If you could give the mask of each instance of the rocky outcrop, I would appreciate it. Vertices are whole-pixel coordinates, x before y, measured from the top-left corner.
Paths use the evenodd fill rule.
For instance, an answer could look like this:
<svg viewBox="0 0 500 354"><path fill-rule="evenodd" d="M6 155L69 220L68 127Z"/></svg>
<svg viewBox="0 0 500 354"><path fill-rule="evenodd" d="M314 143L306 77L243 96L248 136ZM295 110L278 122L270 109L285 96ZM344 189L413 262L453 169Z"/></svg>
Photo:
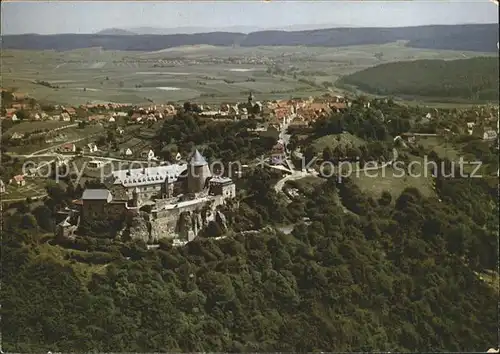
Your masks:
<svg viewBox="0 0 500 354"><path fill-rule="evenodd" d="M159 242L160 239L179 239L183 241L191 241L199 235L206 227L209 223L213 221L218 223L222 230L226 231L228 227L226 217L222 211L214 210L212 205L207 204L192 210L183 210L185 211L173 210L153 218L151 214L143 213L130 215L127 221L126 229L123 234L124 238L139 239L149 244Z"/></svg>
<svg viewBox="0 0 500 354"><path fill-rule="evenodd" d="M149 222L145 219L143 215L135 214L130 217L127 221L127 225L126 234L128 234L129 238L134 240L139 239L147 243L150 241L150 229Z"/></svg>

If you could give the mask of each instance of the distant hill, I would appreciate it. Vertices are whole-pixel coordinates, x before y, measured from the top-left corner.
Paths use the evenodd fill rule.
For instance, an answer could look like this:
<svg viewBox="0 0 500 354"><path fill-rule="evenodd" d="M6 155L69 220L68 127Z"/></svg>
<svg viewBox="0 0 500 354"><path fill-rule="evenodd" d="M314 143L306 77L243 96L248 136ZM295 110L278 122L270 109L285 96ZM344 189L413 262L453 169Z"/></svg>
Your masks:
<svg viewBox="0 0 500 354"><path fill-rule="evenodd" d="M135 32L117 28L108 28L110 29L105 29L95 34L102 35L134 35L138 34L136 33Z"/></svg>
<svg viewBox="0 0 500 354"><path fill-rule="evenodd" d="M147 27L141 27L127 28L126 30L132 32L136 34L145 35L162 35L185 34L193 34L215 32L231 32L244 33L244 34L252 32L259 31L260 29L256 27L240 26L231 26L233 27L219 28L195 27L183 27L169 28Z"/></svg>
<svg viewBox="0 0 500 354"><path fill-rule="evenodd" d="M388 63L369 68L344 77L336 83L340 86L350 85L368 93L380 95L429 97L470 100L474 101L483 100L498 100L499 92L499 69L498 58L490 57L478 57L476 58L447 61L441 60L422 60Z"/></svg>
<svg viewBox="0 0 500 354"><path fill-rule="evenodd" d="M107 50L155 51L179 46L204 44L208 45L223 46L239 45L244 47L263 46L292 46L296 45L307 46L334 47L355 45L382 44L403 40L408 40L408 46L419 48L446 49L453 50L487 52L497 52L498 28L497 24L478 24L474 25L452 25L393 28L337 28L301 31L258 31L247 34L238 32L215 32L192 34L151 35L83 34L37 35L28 34L22 35L3 35L3 49L62 50L69 50L92 47L101 47Z"/></svg>

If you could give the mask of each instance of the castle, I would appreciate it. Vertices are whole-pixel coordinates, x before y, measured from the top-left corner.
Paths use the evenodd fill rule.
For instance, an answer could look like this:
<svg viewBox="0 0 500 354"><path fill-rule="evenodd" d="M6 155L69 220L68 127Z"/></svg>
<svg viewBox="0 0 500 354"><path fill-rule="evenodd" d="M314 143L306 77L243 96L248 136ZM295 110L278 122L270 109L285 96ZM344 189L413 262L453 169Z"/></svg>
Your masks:
<svg viewBox="0 0 500 354"><path fill-rule="evenodd" d="M154 243L163 238L178 239L184 241L192 241L208 223L214 221L225 227L225 217L217 208L236 196L236 188L231 178L213 176L205 159L197 149L188 163L114 171L109 181L107 189L86 189L81 198L78 224L86 223L91 225L97 222L111 223L125 220L125 227L119 233L132 239L141 239L149 243ZM70 227L69 217L59 224L56 232L59 236L70 237L76 227Z"/></svg>

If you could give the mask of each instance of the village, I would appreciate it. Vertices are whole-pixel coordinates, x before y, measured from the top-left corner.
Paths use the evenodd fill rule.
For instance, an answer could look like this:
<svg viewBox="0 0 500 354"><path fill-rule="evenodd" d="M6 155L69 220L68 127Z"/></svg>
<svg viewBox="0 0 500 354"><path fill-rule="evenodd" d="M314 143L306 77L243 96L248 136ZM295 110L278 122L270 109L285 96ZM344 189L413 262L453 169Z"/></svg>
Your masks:
<svg viewBox="0 0 500 354"><path fill-rule="evenodd" d="M154 150L147 142L147 138L153 136L164 120L172 119L179 111L191 112L205 119L222 121L253 120L256 126L250 130L255 134L276 139L276 144L269 153L269 163L279 165L283 164L286 149L292 134L307 134L309 127L318 119L334 112L342 112L349 109L353 103L352 99L346 97L327 93L320 97L269 101L259 100L250 92L246 101L233 103L224 103L217 106L191 102L180 104L171 103L136 106L115 103L101 104L88 104L75 107L58 105L44 105L24 94L2 89L2 145L7 154L20 158L37 157L46 159L41 165L51 163L56 156L59 164L77 156L96 157L87 165L95 169L101 168L104 162L112 160L127 161L161 162L155 154ZM454 134L462 134L488 141L497 140L498 120L495 114L495 108L481 107L474 116L465 117L453 127L440 129L441 135ZM41 166L35 166L29 171L10 171L10 175L3 174L0 191L6 200L8 194L17 195L13 187L27 189L27 193L36 196L38 190L34 188L26 188L26 178L34 177ZM420 119L424 121L432 121L441 113L435 108ZM188 157L177 154L173 163ZM370 109L370 100L363 103L365 109ZM409 136L410 141L416 137Z"/></svg>

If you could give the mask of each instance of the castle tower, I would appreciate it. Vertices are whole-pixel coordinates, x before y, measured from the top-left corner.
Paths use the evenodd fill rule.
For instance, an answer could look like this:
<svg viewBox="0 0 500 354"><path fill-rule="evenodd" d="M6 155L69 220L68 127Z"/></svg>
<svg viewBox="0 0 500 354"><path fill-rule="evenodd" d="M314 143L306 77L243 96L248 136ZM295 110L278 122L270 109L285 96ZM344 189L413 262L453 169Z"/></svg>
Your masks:
<svg viewBox="0 0 500 354"><path fill-rule="evenodd" d="M200 192L204 190L206 186L207 179L212 176L207 162L197 149L188 164L187 180L188 184L188 193L196 193Z"/></svg>

